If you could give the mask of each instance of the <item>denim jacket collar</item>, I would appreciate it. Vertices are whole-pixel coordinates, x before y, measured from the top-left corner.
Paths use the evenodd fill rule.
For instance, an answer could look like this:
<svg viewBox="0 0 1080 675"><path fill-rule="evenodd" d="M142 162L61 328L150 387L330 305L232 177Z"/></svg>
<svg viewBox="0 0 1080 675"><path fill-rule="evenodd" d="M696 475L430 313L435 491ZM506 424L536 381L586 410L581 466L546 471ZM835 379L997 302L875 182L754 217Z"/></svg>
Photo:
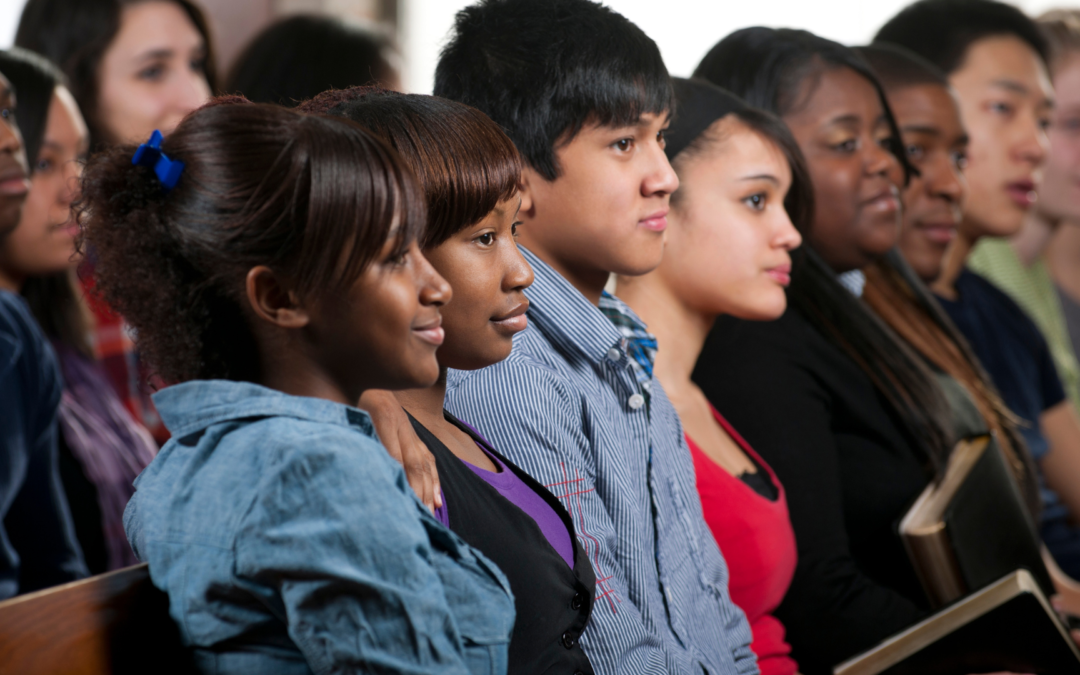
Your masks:
<svg viewBox="0 0 1080 675"><path fill-rule="evenodd" d="M368 413L359 409L322 399L291 395L253 383L224 380L195 380L168 387L156 393L152 397L164 423L174 437L182 437L221 422L244 418L281 416L341 425L356 428L367 436L375 437L374 428Z"/></svg>
<svg viewBox="0 0 1080 675"><path fill-rule="evenodd" d="M578 352L594 363L598 363L609 357L610 352L614 347L625 353L625 347L622 334L609 319L566 279L524 246L518 247L534 270L534 283L525 291L531 302L529 312L530 322L553 342Z"/></svg>

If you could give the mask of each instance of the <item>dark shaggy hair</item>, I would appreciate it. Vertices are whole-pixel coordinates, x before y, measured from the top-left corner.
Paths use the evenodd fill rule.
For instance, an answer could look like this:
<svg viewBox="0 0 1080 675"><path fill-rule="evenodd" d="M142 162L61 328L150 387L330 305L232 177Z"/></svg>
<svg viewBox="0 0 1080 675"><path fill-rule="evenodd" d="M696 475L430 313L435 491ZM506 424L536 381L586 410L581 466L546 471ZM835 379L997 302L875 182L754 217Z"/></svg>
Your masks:
<svg viewBox="0 0 1080 675"><path fill-rule="evenodd" d="M15 89L17 98L16 119L21 132L28 162L33 170L44 135L49 109L56 86L68 86L65 77L54 65L42 56L24 49L13 48L6 51L0 51L0 70Z"/></svg>
<svg viewBox="0 0 1080 675"><path fill-rule="evenodd" d="M1034 50L1044 62L1048 61L1049 50L1046 39L1032 19L1014 6L993 0L919 0L902 10L879 30L873 41L899 45L925 58L947 74L951 74L962 65L968 50L973 43L988 37L1011 36L1020 39Z"/></svg>
<svg viewBox="0 0 1080 675"><path fill-rule="evenodd" d="M852 357L897 412L924 453L924 458L937 475L942 471L954 440L948 419L949 409L945 395L921 357L836 280L836 272L806 243L796 252L788 304ZM882 87L869 65L850 48L801 30L756 27L736 31L715 45L694 73L744 98L748 104L769 110L783 117L803 106L822 74L829 68L850 68L867 79L877 92L894 137L889 147L910 175L911 168L903 156L900 135Z"/></svg>
<svg viewBox="0 0 1080 675"><path fill-rule="evenodd" d="M374 33L332 17L299 15L283 19L269 26L251 41L236 60L225 86L225 92L241 94L253 102L274 103L291 107L330 89L387 82L397 76L390 60L391 48L388 40Z"/></svg>
<svg viewBox="0 0 1080 675"><path fill-rule="evenodd" d="M343 117L358 123L391 145L401 156L419 178L426 199L428 220L421 244L425 248L437 246L461 230L477 223L493 210L498 203L513 196L517 191L522 168L520 157L513 143L493 120L474 108L438 97L415 94L403 94L371 87L356 87L327 92L300 106L299 110Z"/></svg>
<svg viewBox="0 0 1080 675"><path fill-rule="evenodd" d="M135 147L116 147L93 158L85 172L80 206L84 237L96 250L98 288L105 298L135 329L139 348L164 379L171 382L210 378L259 381L259 353L246 318L250 316L245 293L245 275L253 266L266 265L289 280L301 298L323 297L342 291L355 281L392 235L400 254L413 241L425 222L423 204L414 176L391 149L356 124L231 97L217 100L189 114L161 145L163 153L186 164L177 186L166 194L151 169L131 165Z"/></svg>
<svg viewBox="0 0 1080 675"><path fill-rule="evenodd" d="M948 78L943 71L925 59L905 48L889 43L875 43L868 46L855 48L856 52L867 61L887 91L913 86L933 85L948 88L950 84Z"/></svg>
<svg viewBox="0 0 1080 675"><path fill-rule="evenodd" d="M125 6L136 4L142 0L28 0L23 10L15 39L15 45L42 55L59 67L67 77L70 88L87 122L91 136L91 148L98 149L107 141L98 117L99 70L102 58L120 29L121 12ZM218 90L214 51L208 24L199 6L190 0L167 0L179 6L190 19L203 39L205 54L201 70L212 92Z"/></svg>
<svg viewBox="0 0 1080 675"><path fill-rule="evenodd" d="M671 81L656 44L628 19L591 0L483 0L458 12L451 40L443 50L436 70L434 94L480 109L503 127L531 167L548 180L555 180L561 173L554 153L558 144L571 141L586 123L618 127L634 124L646 113L662 114L671 108Z"/></svg>

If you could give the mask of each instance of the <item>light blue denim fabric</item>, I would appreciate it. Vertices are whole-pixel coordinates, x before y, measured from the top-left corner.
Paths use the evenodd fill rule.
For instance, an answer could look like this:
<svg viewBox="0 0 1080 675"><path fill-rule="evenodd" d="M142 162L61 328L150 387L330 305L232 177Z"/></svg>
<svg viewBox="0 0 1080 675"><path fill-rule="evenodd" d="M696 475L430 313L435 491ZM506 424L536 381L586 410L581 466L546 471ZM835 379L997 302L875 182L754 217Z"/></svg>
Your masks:
<svg viewBox="0 0 1080 675"><path fill-rule="evenodd" d="M125 528L137 556L148 563L153 584L169 593L171 613L201 672L239 674L362 673L505 673L515 607L507 580L492 563L435 520L414 496L401 469L379 443L366 412L324 400L291 396L253 384L223 381L196 381L169 387L153 397L172 438L135 482L137 490L125 513Z"/></svg>

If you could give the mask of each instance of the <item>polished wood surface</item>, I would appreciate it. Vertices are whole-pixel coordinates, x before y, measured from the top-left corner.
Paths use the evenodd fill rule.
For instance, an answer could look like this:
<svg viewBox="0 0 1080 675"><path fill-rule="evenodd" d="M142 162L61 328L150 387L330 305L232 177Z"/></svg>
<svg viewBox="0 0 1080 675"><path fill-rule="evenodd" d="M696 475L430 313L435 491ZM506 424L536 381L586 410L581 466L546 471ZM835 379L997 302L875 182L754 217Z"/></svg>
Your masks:
<svg viewBox="0 0 1080 675"><path fill-rule="evenodd" d="M60 586L16 597L0 603L0 675L29 675L46 674L85 675L143 673L191 673L190 660L180 642L178 630L168 614L168 597L151 584L147 567L143 564Z"/></svg>

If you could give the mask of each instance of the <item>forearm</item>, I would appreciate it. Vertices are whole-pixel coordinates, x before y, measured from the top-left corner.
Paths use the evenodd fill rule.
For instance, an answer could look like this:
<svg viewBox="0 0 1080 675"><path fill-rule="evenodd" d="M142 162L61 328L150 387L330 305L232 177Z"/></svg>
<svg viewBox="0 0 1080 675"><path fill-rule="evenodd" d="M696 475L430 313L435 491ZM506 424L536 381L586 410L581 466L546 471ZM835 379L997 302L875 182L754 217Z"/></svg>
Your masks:
<svg viewBox="0 0 1080 675"><path fill-rule="evenodd" d="M1066 399L1043 413L1040 418L1040 425L1049 445L1049 451L1041 460L1040 467L1048 487L1055 492L1069 511L1074 520L1080 520L1080 421L1070 403Z"/></svg>

